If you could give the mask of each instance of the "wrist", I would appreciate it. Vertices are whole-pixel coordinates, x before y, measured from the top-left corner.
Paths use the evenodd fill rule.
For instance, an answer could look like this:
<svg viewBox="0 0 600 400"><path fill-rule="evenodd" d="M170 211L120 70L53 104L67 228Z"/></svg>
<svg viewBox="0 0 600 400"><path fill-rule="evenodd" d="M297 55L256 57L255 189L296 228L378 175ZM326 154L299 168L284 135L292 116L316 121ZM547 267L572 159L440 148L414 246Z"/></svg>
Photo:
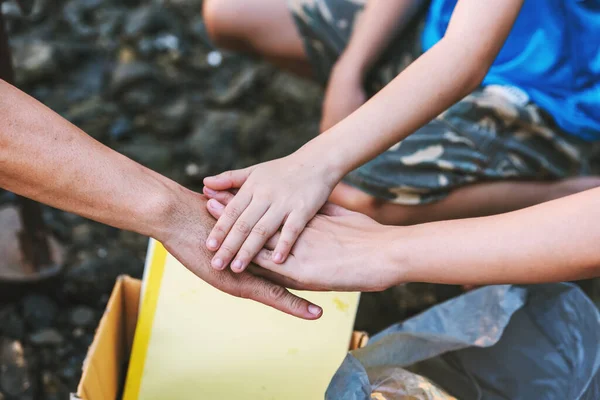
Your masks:
<svg viewBox="0 0 600 400"><path fill-rule="evenodd" d="M307 143L291 155L299 160L299 164L317 167L321 179L326 185L331 187L331 191L336 186L347 173L343 158L339 157L335 149L324 141L324 136L320 135Z"/></svg>
<svg viewBox="0 0 600 400"><path fill-rule="evenodd" d="M350 48L343 53L335 64L332 71L332 75L340 75L350 80L362 82L370 69L370 65L369 61L359 54L355 54Z"/></svg>
<svg viewBox="0 0 600 400"><path fill-rule="evenodd" d="M340 58L334 65L332 69L330 81L340 81L346 84L358 84L362 85L368 69L367 63L359 58L352 55L343 54Z"/></svg>
<svg viewBox="0 0 600 400"><path fill-rule="evenodd" d="M183 222L186 222L193 213L193 210L204 206L198 199L202 196L189 190L165 177L158 175L152 192L147 195L142 196L143 201L140 201L136 211L136 218L135 219L138 223L132 230L144 235L154 238L163 243L168 242L182 232L184 226Z"/></svg>
<svg viewBox="0 0 600 400"><path fill-rule="evenodd" d="M383 252L384 260L382 264L389 283L389 287L410 282L421 282L422 280L418 273L419 267L415 261L422 261L425 257L420 249L422 236L420 226L411 226L402 227L394 226L384 226L385 230L383 240L379 243L384 247Z"/></svg>

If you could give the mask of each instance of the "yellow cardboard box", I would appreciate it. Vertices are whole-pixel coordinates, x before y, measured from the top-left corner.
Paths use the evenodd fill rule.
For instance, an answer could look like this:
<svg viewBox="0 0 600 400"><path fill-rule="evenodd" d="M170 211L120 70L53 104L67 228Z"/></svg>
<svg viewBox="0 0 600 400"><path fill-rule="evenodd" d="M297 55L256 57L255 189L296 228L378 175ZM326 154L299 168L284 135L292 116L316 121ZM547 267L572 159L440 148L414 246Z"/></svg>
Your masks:
<svg viewBox="0 0 600 400"><path fill-rule="evenodd" d="M76 394L72 394L71 400L115 400L120 398L123 387L136 326L137 322L141 287L141 281L127 276L120 276L116 283L84 363L82 376ZM368 337L365 332L354 332L348 349L355 349L363 346L367 343Z"/></svg>

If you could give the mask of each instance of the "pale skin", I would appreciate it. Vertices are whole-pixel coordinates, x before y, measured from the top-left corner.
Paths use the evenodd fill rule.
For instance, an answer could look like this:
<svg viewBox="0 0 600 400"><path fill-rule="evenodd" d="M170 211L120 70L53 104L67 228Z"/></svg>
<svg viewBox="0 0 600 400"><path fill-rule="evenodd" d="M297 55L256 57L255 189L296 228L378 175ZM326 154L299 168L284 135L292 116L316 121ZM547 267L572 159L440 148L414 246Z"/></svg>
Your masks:
<svg viewBox="0 0 600 400"><path fill-rule="evenodd" d="M199 277L220 290L235 296L252 299L303 319L318 319L323 312L320 308L288 292L284 287L249 273L235 274L210 268L211 255L203 244L214 222L206 210L206 198L137 163L101 144L37 101L0 79L0 187L31 199L119 228L133 231L159 240L184 265Z"/></svg>
<svg viewBox="0 0 600 400"><path fill-rule="evenodd" d="M220 191L238 189L237 194L227 206L211 232L206 243L209 249L216 252L211 264L215 269L225 269L229 264L234 272L243 272L269 238L281 227L281 234L273 253L273 261L278 264L284 262L296 240L308 222L321 208L343 176L380 154L391 146L409 135L479 86L503 44L520 10L523 0L509 0L501 2L483 2L479 0L461 0L456 7L444 38L419 58L376 95L348 116L289 156L242 170L230 171L205 179L205 194L210 198ZM385 36L395 19L391 17L384 23L389 29L376 30L367 40L351 39L356 48L374 46L376 52L385 47ZM371 12L384 10L386 6L379 3ZM403 10L415 10L417 3L412 3ZM345 52L352 58L353 47Z"/></svg>
<svg viewBox="0 0 600 400"><path fill-rule="evenodd" d="M383 226L366 216L328 203L307 226L300 236L287 260L282 264L273 263L272 253L278 239L277 235L268 242L253 261L265 270L261 275L292 288L315 290L360 291L379 291L405 282L422 282L477 285L498 284L529 284L587 279L600 276L600 187L513 212L492 216L430 223L405 227ZM219 218L232 195L221 192L218 202L215 198L208 201L208 210L215 218Z"/></svg>

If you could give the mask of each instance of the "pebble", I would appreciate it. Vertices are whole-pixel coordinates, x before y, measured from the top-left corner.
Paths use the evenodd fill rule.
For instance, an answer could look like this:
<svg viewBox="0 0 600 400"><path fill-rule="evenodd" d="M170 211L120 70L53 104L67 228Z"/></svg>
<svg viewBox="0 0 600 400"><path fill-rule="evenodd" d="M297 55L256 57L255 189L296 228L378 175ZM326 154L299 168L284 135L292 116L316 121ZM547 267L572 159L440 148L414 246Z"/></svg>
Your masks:
<svg viewBox="0 0 600 400"><path fill-rule="evenodd" d="M235 77L229 84L224 87L222 92L218 92L214 94L214 100L221 106L230 106L243 97L251 91L256 88L257 84L260 79L270 68L262 68L252 65L246 67L238 74Z"/></svg>
<svg viewBox="0 0 600 400"><path fill-rule="evenodd" d="M30 295L24 298L22 302L23 316L28 326L34 330L38 330L50 327L55 320L58 312L58 307L52 299L44 295L37 295Z"/></svg>
<svg viewBox="0 0 600 400"><path fill-rule="evenodd" d="M6 305L0 309L0 336L4 336L8 338L17 339L22 339L25 333L25 323L23 319L19 313L15 305Z"/></svg>
<svg viewBox="0 0 600 400"><path fill-rule="evenodd" d="M46 328L33 333L28 337L32 344L40 346L51 346L58 345L62 343L64 339L62 335L55 329L51 328Z"/></svg>
<svg viewBox="0 0 600 400"><path fill-rule="evenodd" d="M13 62L15 69L16 77L18 84L29 84L43 79L53 75L57 71L59 66L57 48L47 42L39 41L32 41L18 44L14 49L13 54Z"/></svg>
<svg viewBox="0 0 600 400"><path fill-rule="evenodd" d="M121 116L115 120L109 129L109 134L112 140L120 140L128 138L134 129L133 123L129 117Z"/></svg>
<svg viewBox="0 0 600 400"><path fill-rule="evenodd" d="M138 38L144 35L155 33L163 31L179 32L181 23L177 17L169 10L165 7L152 4L137 8L136 10L129 14L124 25L124 32L125 37L132 39Z"/></svg>
<svg viewBox="0 0 600 400"><path fill-rule="evenodd" d="M70 311L69 320L72 325L80 327L84 327L93 325L95 321L95 315L94 310L89 307L85 306L79 306Z"/></svg>
<svg viewBox="0 0 600 400"><path fill-rule="evenodd" d="M188 148L192 156L196 157L207 166L209 173L214 172L221 172L232 165L237 153L235 139L237 132L240 128L241 119L242 117L240 113L232 111L210 111L197 121L188 140Z"/></svg>
<svg viewBox="0 0 600 400"><path fill-rule="evenodd" d="M134 61L120 64L113 70L110 86L110 90L114 95L118 95L132 86L150 81L156 81L158 78L158 73L152 65L141 61Z"/></svg>
<svg viewBox="0 0 600 400"><path fill-rule="evenodd" d="M223 58L222 54L218 51L212 51L207 54L207 61L209 65L213 67L217 67L221 65Z"/></svg>
<svg viewBox="0 0 600 400"><path fill-rule="evenodd" d="M6 395L8 399L31 400L34 398L34 391L33 382L29 373L29 364L22 345L20 341L11 341L0 337L0 394Z"/></svg>

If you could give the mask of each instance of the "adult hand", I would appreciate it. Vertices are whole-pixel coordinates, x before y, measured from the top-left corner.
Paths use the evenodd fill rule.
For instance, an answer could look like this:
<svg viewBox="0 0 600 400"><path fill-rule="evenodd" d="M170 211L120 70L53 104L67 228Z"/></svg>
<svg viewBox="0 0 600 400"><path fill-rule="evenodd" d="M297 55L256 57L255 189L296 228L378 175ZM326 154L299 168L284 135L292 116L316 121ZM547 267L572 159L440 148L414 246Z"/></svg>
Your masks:
<svg viewBox="0 0 600 400"><path fill-rule="evenodd" d="M356 68L352 65L347 64L341 59L332 71L326 90L322 110L322 117L320 127L321 132L324 132L352 113L366 102L367 96L363 86L362 76Z"/></svg>
<svg viewBox="0 0 600 400"><path fill-rule="evenodd" d="M178 197L177 202L173 202L173 211L170 218L166 219L167 228L162 230L155 238L161 241L169 252L196 275L216 288L233 296L254 300L300 318L312 320L320 318L323 312L321 308L291 293L283 287L266 279L247 272L235 274L230 271L218 271L210 267L211 254L203 244L214 222L206 210L205 197L182 188L182 193Z"/></svg>
<svg viewBox="0 0 600 400"><path fill-rule="evenodd" d="M287 260L281 264L274 263L272 259L273 248L278 238L276 234L254 260L254 263L263 268L250 268L251 272L296 289L312 290L359 291L379 291L401 282L402 266L394 265L390 256L381 251L383 244L390 243L389 228L379 224L365 215L347 210L328 202L308 224L298 239ZM224 213L225 205L233 196L225 192L221 192L207 203L209 211L216 219ZM396 228L396 240L398 236Z"/></svg>

